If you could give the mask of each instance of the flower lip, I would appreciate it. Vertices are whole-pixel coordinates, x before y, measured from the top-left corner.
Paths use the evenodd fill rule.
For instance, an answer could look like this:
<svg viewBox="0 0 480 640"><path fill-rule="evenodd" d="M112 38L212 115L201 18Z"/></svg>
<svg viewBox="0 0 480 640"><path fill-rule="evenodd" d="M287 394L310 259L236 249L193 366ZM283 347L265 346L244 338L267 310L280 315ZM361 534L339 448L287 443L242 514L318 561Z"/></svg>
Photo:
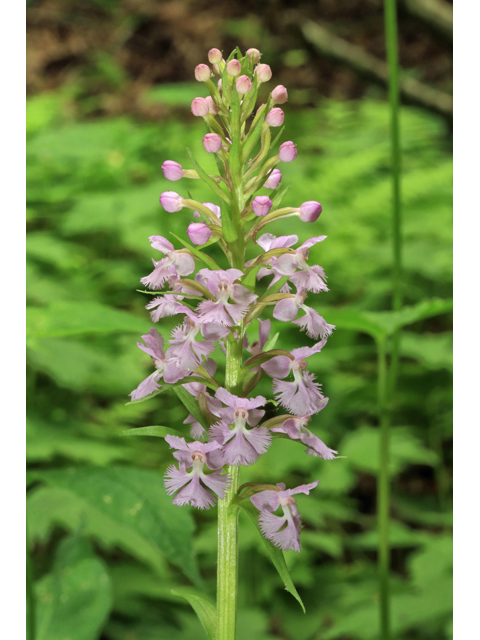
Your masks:
<svg viewBox="0 0 480 640"><path fill-rule="evenodd" d="M296 499L291 496L286 496L288 497L283 497L279 499L280 505L283 507L289 507L294 504L296 503Z"/></svg>

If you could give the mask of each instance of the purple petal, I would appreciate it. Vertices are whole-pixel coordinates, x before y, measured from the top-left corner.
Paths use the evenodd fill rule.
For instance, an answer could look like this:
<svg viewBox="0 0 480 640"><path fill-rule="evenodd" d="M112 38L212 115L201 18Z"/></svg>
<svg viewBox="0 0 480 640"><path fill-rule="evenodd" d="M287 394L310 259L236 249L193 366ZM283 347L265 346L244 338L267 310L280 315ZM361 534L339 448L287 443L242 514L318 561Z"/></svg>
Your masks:
<svg viewBox="0 0 480 640"><path fill-rule="evenodd" d="M216 499L214 495L207 490L201 485L198 475L192 474L190 483L182 488L177 494L173 500L173 504L179 506L183 506L187 504L200 509L209 509L216 503Z"/></svg>
<svg viewBox="0 0 480 640"><path fill-rule="evenodd" d="M164 478L164 484L168 495L171 495L190 481L190 475L186 473L185 466L184 468L183 464L179 470L175 465L170 465L167 469Z"/></svg>
<svg viewBox="0 0 480 640"><path fill-rule="evenodd" d="M270 377L275 378L285 378L291 370L292 360L286 356L276 356L261 365L261 367Z"/></svg>
<svg viewBox="0 0 480 640"><path fill-rule="evenodd" d="M234 301L240 304L250 305L253 302L259 297L253 293L243 286L239 284L233 284L233 292L232 297Z"/></svg>
<svg viewBox="0 0 480 640"><path fill-rule="evenodd" d="M279 492L271 490L266 490L259 492L250 497L250 500L259 511L269 511L273 512L277 510L280 503L280 499Z"/></svg>
<svg viewBox="0 0 480 640"><path fill-rule="evenodd" d="M176 253L175 263L175 267L177 272L179 276L185 276L191 274L195 269L195 262L193 258L189 254L185 253Z"/></svg>
<svg viewBox="0 0 480 640"><path fill-rule="evenodd" d="M167 255L174 250L174 245L170 241L163 237L154 235L149 237L150 242L152 247L153 248Z"/></svg>
<svg viewBox="0 0 480 640"><path fill-rule="evenodd" d="M292 550L298 552L301 550L301 546L299 536L301 525L299 516L290 516L279 517L266 511L260 513L259 520L260 527L265 537L270 540L276 546L284 550ZM287 525L284 529L279 530L285 523L286 520Z"/></svg>
<svg viewBox="0 0 480 640"><path fill-rule="evenodd" d="M221 475L221 471L217 471L210 474L204 474L202 477L202 482L216 494L220 499L224 499L226 490L229 483L229 479L228 475Z"/></svg>
<svg viewBox="0 0 480 640"><path fill-rule="evenodd" d="M293 321L297 317L298 311L298 306L295 301L295 297L280 300L274 308L273 313L273 317L281 321L286 322Z"/></svg>
<svg viewBox="0 0 480 640"><path fill-rule="evenodd" d="M285 254L278 257L275 262L275 266L279 273L280 273L284 276L290 276L296 272L297 268L297 264L295 258L292 254Z"/></svg>
<svg viewBox="0 0 480 640"><path fill-rule="evenodd" d="M160 388L160 386L157 381L161 374L157 371L153 373L141 382L136 389L129 394L132 401L140 399L145 397L149 395Z"/></svg>

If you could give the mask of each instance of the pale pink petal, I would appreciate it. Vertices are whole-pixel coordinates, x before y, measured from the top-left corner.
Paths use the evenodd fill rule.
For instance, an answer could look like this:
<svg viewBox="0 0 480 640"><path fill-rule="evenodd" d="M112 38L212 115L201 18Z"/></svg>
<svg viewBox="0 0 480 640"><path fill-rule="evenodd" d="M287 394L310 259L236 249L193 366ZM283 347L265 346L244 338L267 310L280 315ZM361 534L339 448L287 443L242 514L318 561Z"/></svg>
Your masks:
<svg viewBox="0 0 480 640"><path fill-rule="evenodd" d="M174 250L174 245L170 241L165 238L161 236L154 235L149 237L150 242L152 247L153 248L167 255Z"/></svg>
<svg viewBox="0 0 480 640"><path fill-rule="evenodd" d="M293 321L297 317L298 311L298 306L295 301L295 297L280 300L275 306L273 312L273 317L278 320L285 322Z"/></svg>
<svg viewBox="0 0 480 640"><path fill-rule="evenodd" d="M131 400L134 401L145 397L149 395L160 388L160 386L157 380L161 376L160 372L155 371L155 372L142 381L135 390L130 393Z"/></svg>
<svg viewBox="0 0 480 640"><path fill-rule="evenodd" d="M253 293L243 286L239 284L233 284L233 292L232 297L235 302L242 304L249 305L255 301L259 297Z"/></svg>
<svg viewBox="0 0 480 640"><path fill-rule="evenodd" d="M204 484L213 491L220 499L224 499L226 490L229 483L229 479L228 475L221 475L221 471L217 471L210 474L204 474L201 479Z"/></svg>
<svg viewBox="0 0 480 640"><path fill-rule="evenodd" d="M178 276L185 276L191 274L195 269L195 262L193 258L189 254L185 253L178 253L177 251L175 261L175 266Z"/></svg>
<svg viewBox="0 0 480 640"><path fill-rule="evenodd" d="M286 356L276 356L261 365L261 367L271 378L285 378L291 370L292 360Z"/></svg>

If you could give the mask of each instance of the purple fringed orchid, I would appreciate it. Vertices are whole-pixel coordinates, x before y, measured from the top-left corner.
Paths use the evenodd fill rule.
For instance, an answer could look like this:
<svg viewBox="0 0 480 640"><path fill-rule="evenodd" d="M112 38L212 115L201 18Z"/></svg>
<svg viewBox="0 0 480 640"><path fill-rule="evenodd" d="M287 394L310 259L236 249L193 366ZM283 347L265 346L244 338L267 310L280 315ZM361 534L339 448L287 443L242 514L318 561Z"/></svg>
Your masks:
<svg viewBox="0 0 480 640"><path fill-rule="evenodd" d="M142 335L145 345L137 341L137 346L143 351L152 357L153 363L155 367L155 371L139 384L139 386L130 394L132 401L138 400L147 396L158 390L160 386L158 380L163 379L168 384L172 384L177 382L186 375L175 363L167 359L163 352L164 346L164 339L153 326L146 335Z"/></svg>
<svg viewBox="0 0 480 640"><path fill-rule="evenodd" d="M304 304L307 295L307 291L297 290L296 295L292 295L279 301L274 308L273 313L273 317L284 322L291 322L297 325L306 332L308 336L314 339L323 339L330 335L335 328L335 326L327 323L323 317L318 314L318 312ZM297 319L299 309L305 311L305 315Z"/></svg>
<svg viewBox="0 0 480 640"><path fill-rule="evenodd" d="M314 434L307 428L307 426L311 418L310 414L305 416L295 416L288 418L279 426L271 429L272 432L284 433L294 440L300 440L307 448L306 453L315 457L320 457L325 460L333 460L338 452L328 447Z"/></svg>
<svg viewBox="0 0 480 640"><path fill-rule="evenodd" d="M166 257L158 261L152 260L154 267L153 272L147 276L141 279L141 283L153 290L161 289L167 280L173 277L185 276L191 274L195 269L195 262L193 258L186 249L176 250L171 242L161 236L150 236L149 239L153 248L163 253Z"/></svg>
<svg viewBox="0 0 480 640"><path fill-rule="evenodd" d="M275 268L280 277L289 276L289 280L300 290L312 291L318 293L321 291L328 291L325 281L326 277L323 268L318 265L309 266L307 263L310 248L320 242L325 240L327 236L319 236L310 239L303 243L295 252L295 254L285 254L276 259Z"/></svg>
<svg viewBox="0 0 480 640"><path fill-rule="evenodd" d="M188 504L200 509L208 509L216 503L216 496L223 500L228 483L228 476L222 475L212 461L212 453L219 449L220 445L215 442L204 443L198 442L186 443L185 439L177 436L167 435L165 439L172 449L176 449L173 455L179 462L179 469L172 465L167 468L164 481L167 493L171 495L178 491L173 500L173 504L180 506ZM214 472L209 474L205 473L205 466Z"/></svg>
<svg viewBox="0 0 480 640"><path fill-rule="evenodd" d="M279 402L293 413L299 415L312 415L317 413L325 407L328 401L321 393L321 385L315 382L315 376L306 370L307 363L306 358L321 351L326 342L326 338L312 347L301 347L290 352L293 359L283 355L276 356L261 365L262 369L274 380L274 391ZM292 371L294 378L293 382L282 380Z"/></svg>
<svg viewBox="0 0 480 640"><path fill-rule="evenodd" d="M266 399L261 396L249 399L245 398L240 398L230 393L225 388L219 388L214 395L227 407L220 411L222 420L211 427L209 434L212 439L221 444L223 449L222 462L233 466L242 465L247 466L254 463L260 455L266 452L271 442L271 435L265 427L255 427L266 412L257 409L266 403ZM249 429L245 428L247 424L255 428ZM229 425L234 425L231 429Z"/></svg>
<svg viewBox="0 0 480 640"><path fill-rule="evenodd" d="M184 312L185 307L178 302L182 299L182 296L178 296L171 294L168 294L159 296L153 299L147 304L145 308L150 311L150 317L153 322L158 322L162 318L175 315Z"/></svg>
<svg viewBox="0 0 480 640"><path fill-rule="evenodd" d="M275 235L268 233L261 235L257 240L257 244L263 248L266 253L272 249L289 248L298 242L298 236L294 235L276 237ZM268 289L277 282L284 277L285 274L281 273L276 267L278 257L272 256L265 265L260 268L257 274L257 279L262 279L262 278L273 274L274 278L269 282ZM290 291L290 287L287 282L280 290L283 293L287 293Z"/></svg>
<svg viewBox="0 0 480 640"><path fill-rule="evenodd" d="M199 304L197 308L201 322L206 323L214 322L230 327L236 324L246 315L250 305L259 297L235 281L243 275L242 271L232 268L225 271L204 269L200 270L195 277L196 281L206 287L216 300L205 300Z"/></svg>
<svg viewBox="0 0 480 640"><path fill-rule="evenodd" d="M301 546L300 539L301 521L293 495L301 493L308 495L310 491L317 487L319 480L308 484L304 484L292 489L286 490L285 484L277 483L281 491L269 490L261 491L250 497L251 502L260 511L259 518L259 525L263 535L276 546L284 550L290 549L299 553ZM281 506L283 513L280 517L274 514Z"/></svg>

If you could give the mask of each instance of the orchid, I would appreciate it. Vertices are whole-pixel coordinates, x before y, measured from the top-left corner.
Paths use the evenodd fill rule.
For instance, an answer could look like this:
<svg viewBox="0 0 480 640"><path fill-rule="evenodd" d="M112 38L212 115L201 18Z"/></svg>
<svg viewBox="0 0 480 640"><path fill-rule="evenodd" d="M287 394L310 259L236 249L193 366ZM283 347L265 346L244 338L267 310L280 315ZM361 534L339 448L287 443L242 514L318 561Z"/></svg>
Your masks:
<svg viewBox="0 0 480 640"><path fill-rule="evenodd" d="M260 62L261 52L251 48L243 58L237 50L226 61L217 48L208 53L209 65L202 63L195 68L195 79L204 84L210 96L193 98L191 109L194 117L203 118L208 130L202 141L205 154L214 154L219 175L209 175L191 155L193 170L171 159L161 165L167 181L201 179L211 188L213 203L194 200L186 187L181 190L188 198L171 191L162 192L159 203L168 214L185 216L185 235L179 248L162 236L150 235L151 248L164 254L151 273L140 280L151 291L162 290L146 306L155 324L167 317L181 316L167 341L152 327L138 346L153 359L154 370L131 394L132 401L144 400L173 389L189 412L183 422L191 433L164 436L178 465L169 465L163 482L175 505L209 509L219 502L218 599L215 640L235 640L238 510L258 508L258 527L272 549L300 551L301 524L294 495L311 491L319 481L289 489L281 482L268 486L259 481L239 486L240 468L253 465L271 449L274 456L276 439L282 438L305 445L307 454L322 460L333 460L338 453L324 444L307 425L328 403L314 374L307 370L307 358L320 354L334 328L306 301L308 293L328 292L324 269L310 261L310 250L327 238L317 234L299 244L298 234L276 236L264 229L271 223L294 215L300 225L316 224L323 207L314 199L288 207L281 204L288 189L278 190L283 174L275 165L295 161L298 151L295 141L283 142L277 151L272 150L271 129L282 125L286 113L276 105L286 104L289 93L279 84L260 108L255 105L260 86L269 81L273 73L268 65ZM274 319L295 324L317 343L289 350L271 334L270 311ZM258 384L271 380L276 402L254 392ZM291 413L271 417L278 402ZM246 261L247 247L255 256ZM225 366L217 366L225 353ZM184 212L193 211L193 220Z"/></svg>

